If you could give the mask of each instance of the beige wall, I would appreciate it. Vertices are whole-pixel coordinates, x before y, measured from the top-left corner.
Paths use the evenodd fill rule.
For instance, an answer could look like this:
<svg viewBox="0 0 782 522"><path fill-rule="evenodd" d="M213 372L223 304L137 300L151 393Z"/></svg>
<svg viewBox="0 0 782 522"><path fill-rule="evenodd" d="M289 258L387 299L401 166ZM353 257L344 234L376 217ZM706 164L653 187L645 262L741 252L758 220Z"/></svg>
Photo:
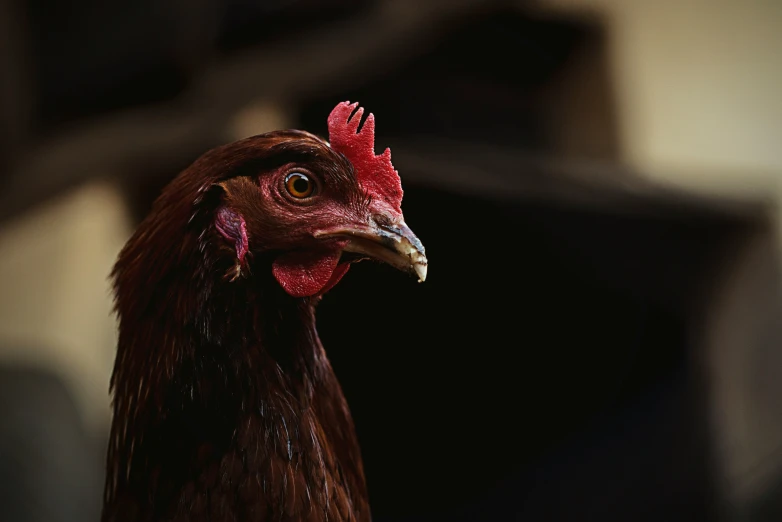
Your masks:
<svg viewBox="0 0 782 522"><path fill-rule="evenodd" d="M626 161L667 181L711 192L749 191L754 194L776 184L776 179L782 172L782 34L782 2L774 0L682 0L539 0L540 5L568 12L596 13L608 22L612 67L619 107L618 113Z"/></svg>
<svg viewBox="0 0 782 522"><path fill-rule="evenodd" d="M115 320L110 313L112 304L107 277L115 258L130 232L130 218L119 192L111 184L97 183L84 186L27 213L0 228L0 359L46 368L62 376L71 388L88 424L97 433L105 433L109 418L108 383L116 345Z"/></svg>

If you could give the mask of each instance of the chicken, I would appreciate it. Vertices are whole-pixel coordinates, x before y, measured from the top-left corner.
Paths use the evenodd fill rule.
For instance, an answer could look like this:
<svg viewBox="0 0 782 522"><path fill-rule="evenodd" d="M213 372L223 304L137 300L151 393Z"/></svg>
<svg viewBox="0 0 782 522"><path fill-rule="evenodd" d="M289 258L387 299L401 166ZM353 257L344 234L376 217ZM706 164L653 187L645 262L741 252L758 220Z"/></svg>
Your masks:
<svg viewBox="0 0 782 522"><path fill-rule="evenodd" d="M310 133L296 130L278 131L249 138L207 152L167 186L120 254L112 273L120 335L112 378L113 420L109 441L102 521L369 521L371 516L360 450L348 406L316 332L314 310L321 297L341 279L355 261L372 258L426 279L427 263L424 247L405 223L401 209L402 187L387 150L379 156L374 153L374 117L370 113L360 127L363 109L343 101L328 116L329 143Z"/></svg>

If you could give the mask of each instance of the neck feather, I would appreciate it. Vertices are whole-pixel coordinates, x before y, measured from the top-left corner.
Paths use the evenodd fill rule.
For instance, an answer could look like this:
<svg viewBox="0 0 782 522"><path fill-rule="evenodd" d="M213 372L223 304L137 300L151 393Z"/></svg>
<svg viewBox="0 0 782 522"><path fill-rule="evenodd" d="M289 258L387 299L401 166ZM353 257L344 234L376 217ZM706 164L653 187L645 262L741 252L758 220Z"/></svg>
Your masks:
<svg viewBox="0 0 782 522"><path fill-rule="evenodd" d="M198 461L199 452L221 453L236 444L237 429L248 415L276 416L282 396L292 418L282 424L295 421L312 400L315 389L325 380L335 380L315 329L314 309L317 299L289 297L274 280L270 270L261 270L270 260L255 259L253 276L228 281L223 275L231 272L231 259L216 252L213 259L206 253L200 266L192 266L192 257L158 277L157 284L145 285L147 292L121 277L129 272L120 272L117 279L120 334L112 383L114 416L108 454L105 505L116 504L118 494L144 498L146 487L156 490L159 503L174 495ZM161 483L150 485L150 477L160 476ZM145 273L155 275L155 269L148 268ZM129 270L134 276L143 271Z"/></svg>

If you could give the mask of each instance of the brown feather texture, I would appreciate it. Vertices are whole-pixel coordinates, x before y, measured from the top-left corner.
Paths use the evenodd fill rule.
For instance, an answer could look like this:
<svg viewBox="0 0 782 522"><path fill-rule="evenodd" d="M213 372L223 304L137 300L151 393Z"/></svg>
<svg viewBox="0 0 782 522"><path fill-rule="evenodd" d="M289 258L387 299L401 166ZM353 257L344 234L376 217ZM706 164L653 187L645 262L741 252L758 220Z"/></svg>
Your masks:
<svg viewBox="0 0 782 522"><path fill-rule="evenodd" d="M242 140L207 152L168 185L122 251L112 273L119 324L119 339L111 386L114 414L108 450L102 522L213 521L369 521L371 517L360 451L349 409L315 329L314 308L321 296L293 297L283 290L270 269L276 255L314 242L309 232L290 225L302 217L281 202L276 208L262 190L291 168L303 169L317 177L330 206L301 206L309 224L351 212L357 215L367 211L367 194L360 188L352 163L317 136L301 131L279 131ZM220 215L222 229L214 225Z"/></svg>

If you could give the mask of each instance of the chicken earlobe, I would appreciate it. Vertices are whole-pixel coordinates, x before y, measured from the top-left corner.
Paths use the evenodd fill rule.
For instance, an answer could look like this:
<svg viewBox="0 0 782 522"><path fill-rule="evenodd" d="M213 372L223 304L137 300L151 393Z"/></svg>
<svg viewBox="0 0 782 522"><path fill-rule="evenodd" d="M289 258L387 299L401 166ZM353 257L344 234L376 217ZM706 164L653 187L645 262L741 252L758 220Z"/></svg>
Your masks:
<svg viewBox="0 0 782 522"><path fill-rule="evenodd" d="M223 207L218 210L215 222L215 227L222 236L235 245L237 261L234 267L234 273L230 275L230 280L233 281L241 275L242 268L245 263L245 257L249 250L249 243L246 223L243 217L238 213L227 207Z"/></svg>

